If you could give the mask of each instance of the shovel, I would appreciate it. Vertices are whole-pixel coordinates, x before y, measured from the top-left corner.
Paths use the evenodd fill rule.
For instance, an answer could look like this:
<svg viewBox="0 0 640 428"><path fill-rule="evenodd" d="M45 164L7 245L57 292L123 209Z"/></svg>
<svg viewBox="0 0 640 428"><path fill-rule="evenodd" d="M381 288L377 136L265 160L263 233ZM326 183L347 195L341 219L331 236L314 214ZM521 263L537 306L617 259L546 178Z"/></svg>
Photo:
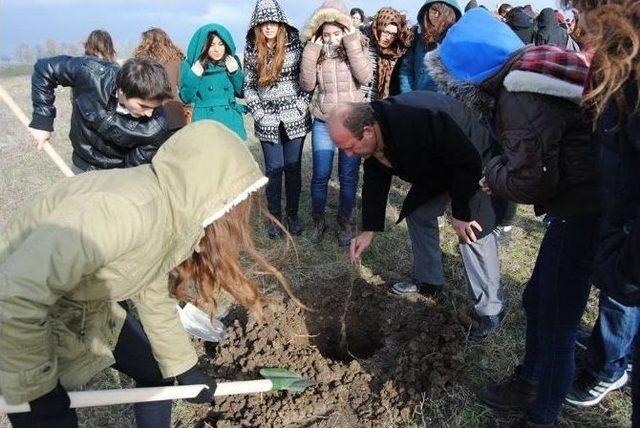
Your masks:
<svg viewBox="0 0 640 428"><path fill-rule="evenodd" d="M106 390L69 392L70 402L70 408L76 408L138 403L179 399L186 399L196 397L208 385L195 385L173 386ZM309 379L305 379L294 373L285 369L277 368L264 368L259 371L265 379L258 380L218 383L213 396L241 395L275 391L303 392L307 387L315 386L316 382ZM0 414L30 412L30 407L28 403L17 405L8 405L2 396L0 396Z"/></svg>

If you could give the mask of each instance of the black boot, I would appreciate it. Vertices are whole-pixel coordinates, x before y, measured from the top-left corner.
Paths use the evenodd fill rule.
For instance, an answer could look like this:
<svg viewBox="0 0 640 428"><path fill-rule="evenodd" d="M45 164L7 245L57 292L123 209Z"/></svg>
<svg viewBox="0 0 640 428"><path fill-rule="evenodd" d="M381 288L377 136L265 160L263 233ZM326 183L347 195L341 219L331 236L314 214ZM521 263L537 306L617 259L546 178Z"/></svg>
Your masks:
<svg viewBox="0 0 640 428"><path fill-rule="evenodd" d="M509 425L509 428L552 428L556 426L556 424L555 423L549 424L536 424L530 421L527 417L524 417Z"/></svg>
<svg viewBox="0 0 640 428"><path fill-rule="evenodd" d="M288 214L286 224L287 222L287 228L290 234L296 236L300 236L302 232L302 226L298 216L296 215L289 215Z"/></svg>
<svg viewBox="0 0 640 428"><path fill-rule="evenodd" d="M337 221L338 225L338 240L339 246L344 247L349 246L351 241L355 236L355 229L353 220L349 218L338 217Z"/></svg>
<svg viewBox="0 0 640 428"><path fill-rule="evenodd" d="M312 244L317 244L322 241L326 227L325 217L324 213L314 213L312 215L314 224L313 229L309 238Z"/></svg>
<svg viewBox="0 0 640 428"><path fill-rule="evenodd" d="M486 405L494 409L507 411L512 410L524 410L528 409L535 396L537 384L522 377L521 372L521 366L517 366L513 374L509 377L497 383L491 383L481 388L477 395L480 401Z"/></svg>
<svg viewBox="0 0 640 428"><path fill-rule="evenodd" d="M281 228L275 222L271 221L269 222L268 231L268 235L271 240L281 239L283 235L282 232ZM282 220L281 215L279 214L272 214L280 223Z"/></svg>

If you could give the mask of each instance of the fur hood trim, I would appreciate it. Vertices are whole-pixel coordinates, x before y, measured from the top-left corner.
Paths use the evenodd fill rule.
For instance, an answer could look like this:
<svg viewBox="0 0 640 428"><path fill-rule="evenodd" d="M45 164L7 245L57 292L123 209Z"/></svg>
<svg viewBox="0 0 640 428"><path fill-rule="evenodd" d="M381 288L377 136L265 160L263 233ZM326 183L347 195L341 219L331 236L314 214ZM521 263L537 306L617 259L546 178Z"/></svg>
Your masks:
<svg viewBox="0 0 640 428"><path fill-rule="evenodd" d="M425 64L430 76L439 88L443 92L463 102L469 108L481 114L490 113L493 109L495 105L495 99L488 92L484 91L481 87L470 82L462 82L456 81L442 63L439 53L439 48L425 54Z"/></svg>
<svg viewBox="0 0 640 428"><path fill-rule="evenodd" d="M352 27L352 21L345 7L341 7L338 2L333 2L330 8L325 4L315 11L305 25L300 35L300 38L303 43L312 40L315 34L324 23L331 22L336 22L348 28Z"/></svg>
<svg viewBox="0 0 640 428"><path fill-rule="evenodd" d="M510 92L528 92L552 96L564 99L580 104L583 93L583 86L575 84L553 77L529 71L514 70L507 74L503 82L503 86Z"/></svg>

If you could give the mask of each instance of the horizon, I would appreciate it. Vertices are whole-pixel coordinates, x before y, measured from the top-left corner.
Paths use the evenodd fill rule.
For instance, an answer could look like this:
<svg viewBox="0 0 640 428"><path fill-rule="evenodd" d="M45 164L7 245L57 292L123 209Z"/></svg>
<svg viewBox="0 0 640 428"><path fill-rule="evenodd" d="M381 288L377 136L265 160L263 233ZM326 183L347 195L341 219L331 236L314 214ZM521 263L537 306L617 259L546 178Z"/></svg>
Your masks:
<svg viewBox="0 0 640 428"><path fill-rule="evenodd" d="M247 27L255 5L255 0L240 1L248 7L240 7L232 0L221 0L206 2L199 0L139 0L134 2L123 0L55 0L5 0L0 3L0 56L13 57L21 42L33 47L39 45L44 46L48 39L61 43L79 44L83 42L92 30L100 28L110 32L116 46L121 48L139 43L142 32L151 27L159 27L165 30L176 44L184 49L195 30L205 24L215 22L226 26L233 36L239 51L244 49ZM361 7L368 14L374 14L380 7L393 3L395 8L405 11L413 24L416 20L416 14L424 1L410 0L369 0L365 3L370 7L363 8L364 0L345 2L350 7ZM311 13L321 4L320 0L307 1L279 0L280 4L296 28L302 26ZM510 3L514 5L531 4L539 10L545 7L559 8L555 0L535 0ZM493 10L504 1L479 0L479 4ZM467 2L460 2L460 6L463 10Z"/></svg>

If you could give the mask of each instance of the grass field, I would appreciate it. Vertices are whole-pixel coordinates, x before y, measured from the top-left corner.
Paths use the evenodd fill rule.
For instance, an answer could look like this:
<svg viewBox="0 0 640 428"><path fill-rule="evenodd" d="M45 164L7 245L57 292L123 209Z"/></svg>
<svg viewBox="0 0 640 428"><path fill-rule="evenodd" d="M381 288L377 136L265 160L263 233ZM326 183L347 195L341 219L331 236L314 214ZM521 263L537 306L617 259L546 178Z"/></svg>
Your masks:
<svg viewBox="0 0 640 428"><path fill-rule="evenodd" d="M509 296L508 314L498 335L478 344L468 343L465 352L466 369L453 388L442 392L437 399L426 399L417 407L413 419L404 421L388 421L382 426L461 427L484 427L505 426L514 418L497 416L477 401L474 394L478 387L488 380L501 378L510 373L521 357L523 348L524 318L520 305L521 292L530 274L544 229L540 221L534 217L530 207L520 207L510 246L501 252L503 280ZM60 179L60 175L44 154L36 151L25 130L3 104L0 108L0 196L0 224L4 223L28 199ZM378 235L363 261L364 270L387 280L409 276L411 269L411 253L405 224L392 225L407 186L396 182L393 188L388 215L388 232ZM298 287L312 287L315 277L337 277L351 270L344 249L339 249L330 233L320 246L314 247L303 238L295 239L302 269L297 269L292 257L282 262L282 267ZM587 410L565 407L559 425L565 427L630 427L630 390L626 388L621 392L613 393L599 405ZM439 303L452 311L466 311L470 306L466 295L464 275L455 237L447 225L442 231L442 246L446 262L445 271L449 285ZM120 427L134 426L130 407L122 406L106 409L85 410L80 412L82 426L91 427L113 426ZM70 116L70 91L62 88L57 93L58 116L56 120L53 145L68 161L71 151L67 136ZM0 82L15 98L27 114L31 112L29 80L28 76L11 75L0 77ZM183 403L175 403L174 425L184 427L201 426L202 409ZM301 215L306 227L310 225L308 190L310 174L310 145L307 141L303 159L304 183ZM108 371L99 375L87 388L111 388L130 384L128 380L120 378L115 372ZM597 292L593 290L584 324L588 327L594 320L597 308ZM263 162L259 145L252 139L249 146L258 160ZM332 181L329 201L336 201L337 183ZM270 243L264 238L259 244L268 249ZM0 427L8 426L6 419L0 419ZM250 136L253 128L248 118L247 126ZM330 204L329 210L335 210L335 205Z"/></svg>

